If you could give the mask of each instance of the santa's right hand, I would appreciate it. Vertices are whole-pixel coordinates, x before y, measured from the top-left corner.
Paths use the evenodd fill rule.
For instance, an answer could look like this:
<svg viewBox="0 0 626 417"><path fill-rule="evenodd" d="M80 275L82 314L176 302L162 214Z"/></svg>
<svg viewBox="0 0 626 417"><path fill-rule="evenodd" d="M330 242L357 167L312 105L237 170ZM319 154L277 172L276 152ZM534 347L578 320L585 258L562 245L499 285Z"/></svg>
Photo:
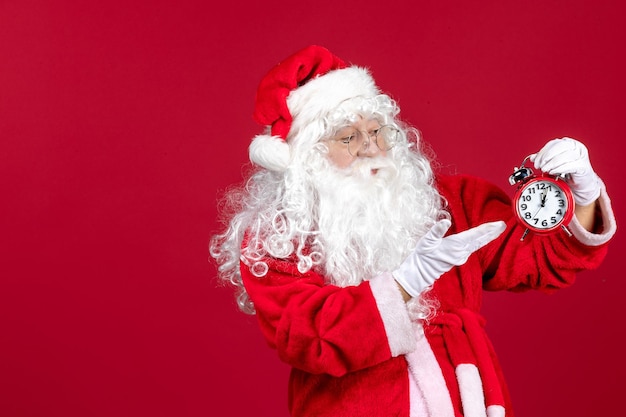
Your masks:
<svg viewBox="0 0 626 417"><path fill-rule="evenodd" d="M471 254L496 238L507 228L503 221L489 222L453 235L443 237L451 225L450 220L444 219L437 222L418 242L413 251L396 270L392 271L392 275L401 287L414 298L431 285L442 275L453 267L464 264Z"/></svg>

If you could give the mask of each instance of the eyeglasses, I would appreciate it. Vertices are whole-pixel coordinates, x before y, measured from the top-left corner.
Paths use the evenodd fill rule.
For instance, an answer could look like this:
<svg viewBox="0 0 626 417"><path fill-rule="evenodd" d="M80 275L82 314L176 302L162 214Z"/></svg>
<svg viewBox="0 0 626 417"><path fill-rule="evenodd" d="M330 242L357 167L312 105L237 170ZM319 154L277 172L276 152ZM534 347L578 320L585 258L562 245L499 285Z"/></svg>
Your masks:
<svg viewBox="0 0 626 417"><path fill-rule="evenodd" d="M344 144L347 148L350 155L356 157L359 153L368 149L372 141L376 144L379 149L383 151L387 151L393 148L397 142L399 133L398 129L389 125L385 125L367 132L359 130L356 130L348 136L333 139L334 142Z"/></svg>

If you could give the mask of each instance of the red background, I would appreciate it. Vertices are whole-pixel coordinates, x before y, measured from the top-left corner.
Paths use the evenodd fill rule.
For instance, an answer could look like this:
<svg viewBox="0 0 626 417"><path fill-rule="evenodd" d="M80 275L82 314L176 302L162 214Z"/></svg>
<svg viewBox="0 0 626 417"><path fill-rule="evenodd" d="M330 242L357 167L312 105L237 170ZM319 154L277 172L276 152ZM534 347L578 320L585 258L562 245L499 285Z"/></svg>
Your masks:
<svg viewBox="0 0 626 417"><path fill-rule="evenodd" d="M210 235L216 231L216 199L227 185L240 180L250 138L261 131L251 118L255 89L262 75L279 60L311 42L325 45L346 60L370 67L380 86L400 102L404 118L418 127L436 152L444 170L479 175L511 191L506 179L515 165L551 138L570 135L586 143L596 170L607 183L619 219L624 217L623 142L626 83L624 8L621 1L463 1L347 2L321 0L314 3L259 1L247 5L199 1L91 2L11 0L0 2L0 188L1 195L0 300L0 415L7 416L286 416L286 368L261 338L254 319L237 312L230 290L217 287L207 248ZM618 262L626 244L618 232L605 263L596 271L581 273L576 286L551 296L539 294L486 294L484 310L487 326L507 374L518 416L580 416L620 414L626 369L623 359L625 281Z"/></svg>

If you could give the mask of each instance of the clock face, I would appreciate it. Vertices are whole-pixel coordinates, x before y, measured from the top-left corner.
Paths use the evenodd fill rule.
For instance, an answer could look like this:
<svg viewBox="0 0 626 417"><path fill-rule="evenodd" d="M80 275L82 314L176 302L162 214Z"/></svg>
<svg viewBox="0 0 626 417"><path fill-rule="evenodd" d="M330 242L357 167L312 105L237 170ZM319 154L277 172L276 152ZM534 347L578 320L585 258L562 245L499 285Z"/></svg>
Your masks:
<svg viewBox="0 0 626 417"><path fill-rule="evenodd" d="M515 201L517 214L521 221L529 228L538 232L548 232L560 226L568 223L573 213L573 200L568 190L564 192L565 186L562 187L554 180L542 178L538 178L529 181L520 188Z"/></svg>

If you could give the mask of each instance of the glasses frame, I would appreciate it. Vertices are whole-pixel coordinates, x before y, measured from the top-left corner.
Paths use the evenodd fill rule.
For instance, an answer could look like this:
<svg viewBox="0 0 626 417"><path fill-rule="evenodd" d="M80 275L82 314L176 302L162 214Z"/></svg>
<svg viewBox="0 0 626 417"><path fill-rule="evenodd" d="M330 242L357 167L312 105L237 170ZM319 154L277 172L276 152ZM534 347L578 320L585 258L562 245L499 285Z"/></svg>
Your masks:
<svg viewBox="0 0 626 417"><path fill-rule="evenodd" d="M367 131L363 130L356 130L352 135L340 138L333 138L332 141L345 144L348 152L352 157L357 157L359 152L369 149L370 143L373 141L376 145L378 149L385 152L391 150L395 145L397 141L397 136L401 132L398 128L392 125L382 125L375 130L375 133L371 134ZM389 146L385 147L381 147L378 140L381 130L388 129L393 132L396 139L387 142ZM357 143L353 141L358 139L359 134L363 139L362 143L357 145L356 151L351 151L351 143ZM368 140L365 140L366 136Z"/></svg>

